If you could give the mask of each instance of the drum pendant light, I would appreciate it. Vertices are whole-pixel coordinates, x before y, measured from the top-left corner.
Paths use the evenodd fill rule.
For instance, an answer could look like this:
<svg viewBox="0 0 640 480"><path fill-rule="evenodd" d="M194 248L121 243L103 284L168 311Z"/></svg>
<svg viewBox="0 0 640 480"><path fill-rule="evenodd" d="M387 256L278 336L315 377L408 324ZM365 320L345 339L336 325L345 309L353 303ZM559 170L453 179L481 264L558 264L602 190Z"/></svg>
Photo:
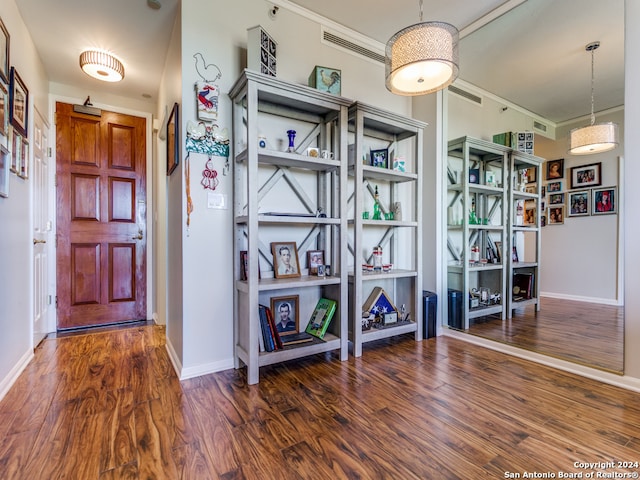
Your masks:
<svg viewBox="0 0 640 480"><path fill-rule="evenodd" d="M81 53L79 60L80 67L85 73L92 77L103 81L112 82L117 82L123 80L125 72L123 64L116 58L105 52L89 50Z"/></svg>
<svg viewBox="0 0 640 480"><path fill-rule="evenodd" d="M423 22L423 0L420 0L420 23L407 27L393 35L387 43L385 51L385 68L386 88L394 94L410 96L427 94L445 88L457 78L459 69L458 64L458 47L459 33L456 27L448 23L435 21L429 22Z"/></svg>
<svg viewBox="0 0 640 480"><path fill-rule="evenodd" d="M612 122L595 123L594 106L594 53L601 43L596 41L589 44L585 47L586 51L591 53L591 122L589 126L572 129L569 134L569 153L573 155L585 155L605 152L613 149L618 146L618 125Z"/></svg>

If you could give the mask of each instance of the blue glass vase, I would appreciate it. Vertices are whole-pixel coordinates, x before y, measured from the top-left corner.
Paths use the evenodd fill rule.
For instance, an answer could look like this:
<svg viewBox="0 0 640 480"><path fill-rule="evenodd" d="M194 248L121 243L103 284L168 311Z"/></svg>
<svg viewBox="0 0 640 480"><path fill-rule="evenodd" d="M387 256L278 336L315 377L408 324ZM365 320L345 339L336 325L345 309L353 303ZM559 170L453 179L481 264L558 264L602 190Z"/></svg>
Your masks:
<svg viewBox="0 0 640 480"><path fill-rule="evenodd" d="M287 150L287 152L294 153L295 151L295 141L296 131L294 130L288 130L287 132L289 143Z"/></svg>

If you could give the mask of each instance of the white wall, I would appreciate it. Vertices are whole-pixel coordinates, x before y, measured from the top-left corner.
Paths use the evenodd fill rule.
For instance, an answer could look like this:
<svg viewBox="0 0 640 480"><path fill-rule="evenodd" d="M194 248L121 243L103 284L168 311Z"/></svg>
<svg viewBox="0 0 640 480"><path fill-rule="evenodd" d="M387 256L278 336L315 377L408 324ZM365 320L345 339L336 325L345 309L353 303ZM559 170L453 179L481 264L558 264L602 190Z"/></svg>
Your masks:
<svg viewBox="0 0 640 480"><path fill-rule="evenodd" d="M2 397L21 369L32 355L33 342L32 337L32 290L33 286L32 263L32 234L31 211L32 182L10 173L9 198L0 198L0 399ZM13 0L4 0L0 5L0 15L10 35L10 62L16 69L29 90L29 109L28 113L29 133L33 133L34 104L45 118L48 112L47 95L47 79L32 41Z"/></svg>
<svg viewBox="0 0 640 480"><path fill-rule="evenodd" d="M568 193L570 189L571 168L582 165L602 163L602 187L618 186L618 157L623 156L624 136L624 116L622 111L610 114L597 116L597 122L612 121L618 123L620 132L620 146L612 151L585 156L575 156L567 153L567 134L571 128L588 125L589 119L558 127L558 141L537 139L536 154L550 160L563 158L565 171L562 181L565 194L565 212L564 223L560 225L548 225L542 229L542 264L540 280L541 291L543 295L609 304L622 304L622 286L618 284L618 225L619 215L594 215L575 217L568 217ZM543 176L547 169L543 167Z"/></svg>

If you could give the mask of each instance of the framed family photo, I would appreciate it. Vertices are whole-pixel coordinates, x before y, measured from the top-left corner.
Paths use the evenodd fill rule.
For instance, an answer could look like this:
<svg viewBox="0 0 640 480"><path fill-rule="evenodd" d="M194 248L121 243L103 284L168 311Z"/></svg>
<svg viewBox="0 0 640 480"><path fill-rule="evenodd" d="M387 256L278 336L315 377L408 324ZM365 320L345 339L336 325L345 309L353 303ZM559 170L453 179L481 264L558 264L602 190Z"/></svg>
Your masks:
<svg viewBox="0 0 640 480"><path fill-rule="evenodd" d="M324 270L324 250L309 250L307 253L307 262L309 271L309 275L319 275L318 271L320 266L322 266L322 270Z"/></svg>
<svg viewBox="0 0 640 480"><path fill-rule="evenodd" d="M554 193L549 195L549 204L552 205L564 204L565 198L564 199L565 195L564 193Z"/></svg>
<svg viewBox="0 0 640 480"><path fill-rule="evenodd" d="M15 130L19 132L24 138L28 137L28 115L29 93L27 88L17 71L15 67L11 67L10 76L10 120Z"/></svg>
<svg viewBox="0 0 640 480"><path fill-rule="evenodd" d="M277 278L282 278L301 277L297 248L295 242L272 242L271 246L273 257L274 276Z"/></svg>
<svg viewBox="0 0 640 480"><path fill-rule="evenodd" d="M377 150L371 150L370 152L371 166L383 168L388 168L388 163L389 153L388 149L379 149Z"/></svg>
<svg viewBox="0 0 640 480"><path fill-rule="evenodd" d="M568 210L569 208L568 216L586 216L590 214L590 190L580 190L582 191L568 192Z"/></svg>
<svg viewBox="0 0 640 480"><path fill-rule="evenodd" d="M601 185L601 163L594 163L594 164L579 166L571 168L571 174L570 178L571 184L570 188L573 189L597 186Z"/></svg>
<svg viewBox="0 0 640 480"><path fill-rule="evenodd" d="M549 208L548 221L548 225L564 224L564 209L565 211L564 205L560 206L550 206Z"/></svg>
<svg viewBox="0 0 640 480"><path fill-rule="evenodd" d="M270 300L270 308L273 315L277 330L280 336L295 334L299 332L299 295L294 295L292 296L272 297Z"/></svg>
<svg viewBox="0 0 640 480"><path fill-rule="evenodd" d="M564 159L553 160L547 161L546 167L546 180L553 180L560 179L564 178Z"/></svg>
<svg viewBox="0 0 640 480"><path fill-rule="evenodd" d="M593 215L609 214L613 214L617 213L617 187L606 187L604 188L592 189L592 195L593 199L592 212Z"/></svg>
<svg viewBox="0 0 640 480"><path fill-rule="evenodd" d="M547 185L547 191L550 193L557 192L561 192L562 190L562 181L552 181L554 182L549 182Z"/></svg>

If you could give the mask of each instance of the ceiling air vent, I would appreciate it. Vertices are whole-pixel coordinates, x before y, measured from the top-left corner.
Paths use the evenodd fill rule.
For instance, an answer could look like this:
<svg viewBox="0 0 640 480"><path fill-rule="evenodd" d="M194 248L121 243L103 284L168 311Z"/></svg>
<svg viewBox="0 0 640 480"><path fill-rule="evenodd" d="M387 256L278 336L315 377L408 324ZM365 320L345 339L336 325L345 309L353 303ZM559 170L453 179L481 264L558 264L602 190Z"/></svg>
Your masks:
<svg viewBox="0 0 640 480"><path fill-rule="evenodd" d="M483 98L453 85L448 86L448 91L455 94L460 96L478 105L483 105Z"/></svg>
<svg viewBox="0 0 640 480"><path fill-rule="evenodd" d="M534 120L533 126L535 130L546 133L548 127L544 124Z"/></svg>
<svg viewBox="0 0 640 480"><path fill-rule="evenodd" d="M327 30L323 30L323 40L334 45L367 58L384 64L385 60L384 55L369 49L363 46L332 33L328 32Z"/></svg>

